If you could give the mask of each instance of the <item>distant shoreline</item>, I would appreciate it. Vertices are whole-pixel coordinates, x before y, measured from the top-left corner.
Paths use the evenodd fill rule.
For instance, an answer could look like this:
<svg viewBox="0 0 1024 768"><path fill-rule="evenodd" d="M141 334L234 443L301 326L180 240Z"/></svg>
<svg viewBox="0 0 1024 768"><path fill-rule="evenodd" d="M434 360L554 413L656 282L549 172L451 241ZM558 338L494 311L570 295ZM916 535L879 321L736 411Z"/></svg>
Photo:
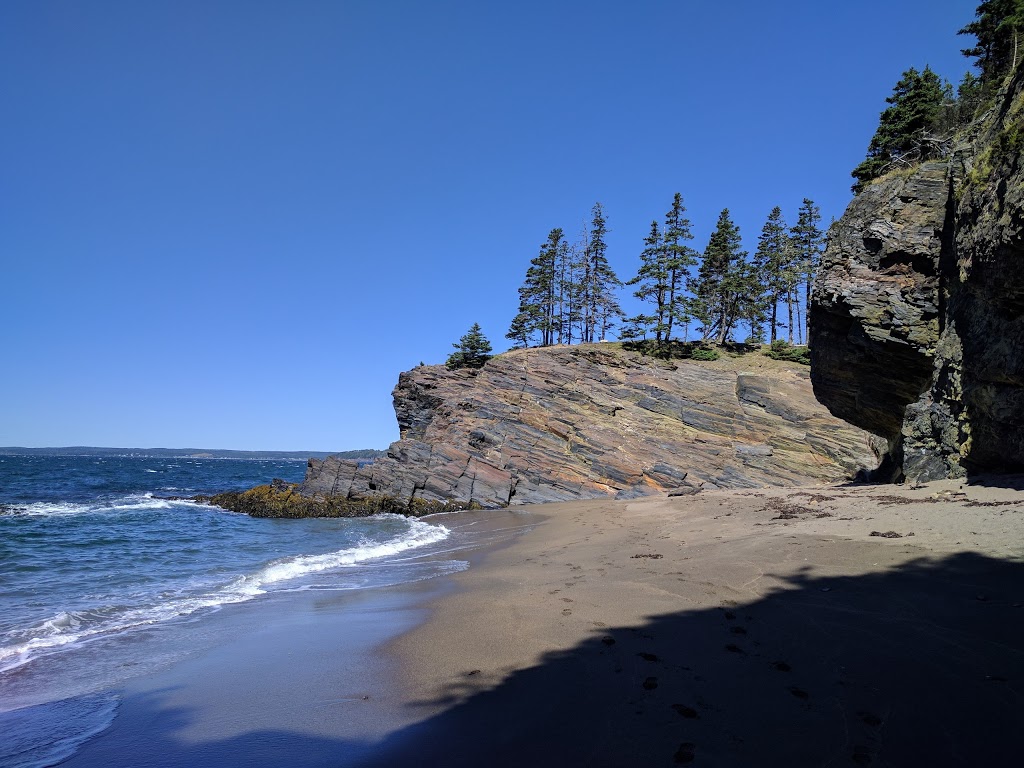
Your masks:
<svg viewBox="0 0 1024 768"><path fill-rule="evenodd" d="M79 446L61 447L29 448L25 447L0 447L0 456L75 456L120 457L185 458L221 459L280 460L305 461L309 458L323 458L333 455L351 459L371 459L385 454L384 450L368 449L330 452L320 451L255 451L195 448L122 448Z"/></svg>

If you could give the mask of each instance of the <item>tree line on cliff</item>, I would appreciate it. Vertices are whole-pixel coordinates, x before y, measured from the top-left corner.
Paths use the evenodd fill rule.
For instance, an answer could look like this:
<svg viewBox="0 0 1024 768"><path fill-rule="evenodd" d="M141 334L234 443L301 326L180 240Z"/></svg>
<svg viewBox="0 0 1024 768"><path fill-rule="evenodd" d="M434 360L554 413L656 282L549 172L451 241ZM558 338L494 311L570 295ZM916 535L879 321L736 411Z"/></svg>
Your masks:
<svg viewBox="0 0 1024 768"><path fill-rule="evenodd" d="M724 208L702 253L689 244L694 238L681 193L676 193L663 220L653 219L639 255L639 267L634 277L622 282L609 265L606 254L607 217L600 202L593 206L590 223L573 243L560 227L553 229L528 268L519 296L519 308L506 336L518 346L568 344L605 340L614 328L622 339L650 339L660 345L678 338L689 340L691 329L702 340L722 344L738 331L747 342L777 341L781 330L787 331L788 343L802 343L806 333L806 320L800 295L807 297L824 242L819 208L805 197L794 226L788 227L778 206L773 209L766 220L753 256L743 249L739 229ZM624 286L634 287L633 295L642 302L645 310L631 317L624 314L616 293Z"/></svg>
<svg viewBox="0 0 1024 768"><path fill-rule="evenodd" d="M959 30L958 34L975 36L976 44L961 51L966 57L974 58L978 76L968 70L955 91L950 81L944 81L927 66L920 71L913 67L904 72L886 101L889 106L881 113L878 127L870 142L865 159L850 173L856 180L851 189L858 195L870 181L900 168L908 168L926 160L945 157L951 152L956 134L993 100L1000 85L1024 58L1024 0L987 0L977 7L974 21Z"/></svg>
<svg viewBox="0 0 1024 768"><path fill-rule="evenodd" d="M764 224L753 257L742 248L739 230L724 208L703 253L690 246L693 236L681 194L677 192L663 220L654 220L640 250L637 274L627 281L620 280L607 262L607 218L600 202L592 208L590 222L573 242L560 227L553 229L529 266L519 294L519 307L506 336L518 346L568 344L606 340L613 329L624 340L648 339L658 346L689 340L691 329L701 341L722 344L734 337L750 342L779 341L780 331L786 331L787 342L802 344L806 338L810 287L824 244L818 207L805 197L794 226L788 227L778 206L772 210ZM905 71L888 98L864 160L852 172L854 193L860 193L872 180L896 170L950 154L956 133L993 102L1000 87L1024 58L1024 0L986 0L976 7L975 19L957 32L975 37L975 44L961 51L973 61L978 74L967 72L956 90L928 67ZM456 345L448 367L480 367L492 349L476 324ZM645 310L628 317L620 306L617 292L629 285Z"/></svg>

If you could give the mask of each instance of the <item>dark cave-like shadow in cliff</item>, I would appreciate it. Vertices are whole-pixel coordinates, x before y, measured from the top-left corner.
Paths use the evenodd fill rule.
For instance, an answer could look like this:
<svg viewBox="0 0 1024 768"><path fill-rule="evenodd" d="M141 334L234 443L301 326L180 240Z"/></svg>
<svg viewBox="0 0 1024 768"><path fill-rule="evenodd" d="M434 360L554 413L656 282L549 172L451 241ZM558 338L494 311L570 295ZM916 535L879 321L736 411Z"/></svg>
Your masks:
<svg viewBox="0 0 1024 768"><path fill-rule="evenodd" d="M1024 564L964 553L937 560L918 560L887 572L860 576L819 578L806 571L783 589L757 602L655 617L642 626L602 628L576 648L551 654L538 666L517 672L495 686L474 691L472 675L441 698L450 708L391 737L366 765L611 766L687 764L733 766L887 765L891 766L1020 765L1020 733L1024 723Z"/></svg>

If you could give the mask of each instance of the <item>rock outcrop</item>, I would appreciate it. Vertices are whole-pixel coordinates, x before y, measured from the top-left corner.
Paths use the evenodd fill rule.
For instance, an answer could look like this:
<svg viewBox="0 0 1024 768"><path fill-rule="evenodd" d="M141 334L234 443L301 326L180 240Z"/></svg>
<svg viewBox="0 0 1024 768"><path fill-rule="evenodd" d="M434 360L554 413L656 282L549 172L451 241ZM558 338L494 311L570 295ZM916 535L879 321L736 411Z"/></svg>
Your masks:
<svg viewBox="0 0 1024 768"><path fill-rule="evenodd" d="M835 415L885 438L889 446L885 474L890 479L930 480L976 473L1024 470L1024 98L1024 71L1020 71L988 114L979 120L949 160L926 162L910 172L897 172L874 182L852 201L843 217L833 226L813 293L810 314L812 373L815 394Z"/></svg>
<svg viewBox="0 0 1024 768"><path fill-rule="evenodd" d="M614 343L510 351L492 359L481 369L448 371L442 366L423 366L402 374L393 394L401 436L381 459L365 465L332 457L311 461L298 493L310 499L342 498L354 501L387 496L414 512L451 502L489 507L610 496L629 498L658 493L685 494L699 489L791 485L847 479L876 467L878 458L869 435L833 417L814 400L806 367L771 360L757 353L712 362L662 361L624 350Z"/></svg>

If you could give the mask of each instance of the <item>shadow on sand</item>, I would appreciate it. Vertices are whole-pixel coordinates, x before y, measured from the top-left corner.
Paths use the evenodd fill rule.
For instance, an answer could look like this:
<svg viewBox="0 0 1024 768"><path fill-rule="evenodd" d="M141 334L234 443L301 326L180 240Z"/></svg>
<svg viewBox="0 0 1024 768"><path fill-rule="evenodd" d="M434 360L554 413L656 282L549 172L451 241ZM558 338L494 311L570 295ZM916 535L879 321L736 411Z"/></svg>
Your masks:
<svg viewBox="0 0 1024 768"><path fill-rule="evenodd" d="M185 745L174 734L190 720L188 711L162 710L156 697L150 707L134 707L134 720L114 727L138 732L138 749L128 762L105 762L103 735L88 745L72 764L247 766L365 765L370 766L636 766L685 764L731 766L1019 766L1024 722L1024 564L963 553L936 560L917 560L890 571L859 576L819 578L806 571L783 588L756 602L654 617L640 627L596 627L594 637L571 649L550 654L540 664L492 683L469 673L435 701L419 703L436 713L374 745L270 731L253 732L224 741Z"/></svg>

